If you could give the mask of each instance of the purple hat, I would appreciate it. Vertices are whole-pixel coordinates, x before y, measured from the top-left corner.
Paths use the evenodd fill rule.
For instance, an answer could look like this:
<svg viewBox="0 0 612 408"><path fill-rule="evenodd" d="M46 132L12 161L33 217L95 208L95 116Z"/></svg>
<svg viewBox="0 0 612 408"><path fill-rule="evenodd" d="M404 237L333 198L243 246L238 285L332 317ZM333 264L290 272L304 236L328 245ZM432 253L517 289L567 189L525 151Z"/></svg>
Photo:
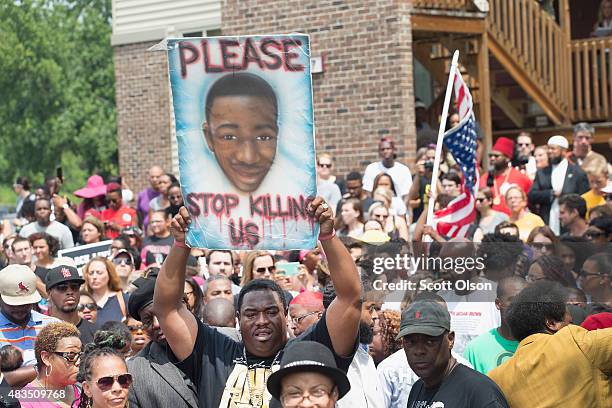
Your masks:
<svg viewBox="0 0 612 408"><path fill-rule="evenodd" d="M92 198L106 194L106 186L102 177L98 175L93 175L88 178L86 187L78 190L74 192L74 195L81 198Z"/></svg>

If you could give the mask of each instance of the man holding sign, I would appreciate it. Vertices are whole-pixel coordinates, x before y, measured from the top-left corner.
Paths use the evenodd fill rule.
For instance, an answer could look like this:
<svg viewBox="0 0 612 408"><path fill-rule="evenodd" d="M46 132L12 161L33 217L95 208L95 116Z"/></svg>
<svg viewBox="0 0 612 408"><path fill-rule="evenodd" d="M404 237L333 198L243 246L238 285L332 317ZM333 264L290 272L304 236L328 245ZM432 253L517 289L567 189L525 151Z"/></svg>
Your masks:
<svg viewBox="0 0 612 408"><path fill-rule="evenodd" d="M237 305L242 341L238 342L201 323L187 309L183 301L183 296L186 262L190 251L185 242L185 233L194 225L186 209L182 208L171 224L175 242L157 278L154 299L154 310L171 349L177 366L188 376L197 387L200 406L229 408L248 407L264 408L280 407L278 401L272 399L266 388L266 381L272 372L277 370L284 350L288 342L287 333L287 305L281 288L271 280L255 279L243 287L238 297ZM333 231L333 212L321 198L315 198L307 209L312 220L320 225L320 240L327 257L337 296L315 325L293 341L310 340L321 343L332 351L339 368L346 372L358 347L358 330L361 313L361 284L357 269L349 253Z"/></svg>

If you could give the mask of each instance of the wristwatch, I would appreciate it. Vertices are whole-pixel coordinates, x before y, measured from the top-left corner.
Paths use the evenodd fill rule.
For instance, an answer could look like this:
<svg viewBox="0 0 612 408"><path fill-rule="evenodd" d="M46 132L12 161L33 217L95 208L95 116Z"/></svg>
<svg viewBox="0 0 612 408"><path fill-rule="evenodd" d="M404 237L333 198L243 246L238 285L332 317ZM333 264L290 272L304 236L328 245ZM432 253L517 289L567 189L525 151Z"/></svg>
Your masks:
<svg viewBox="0 0 612 408"><path fill-rule="evenodd" d="M68 203L63 203L65 204L62 204L61 208L64 210L68 209L69 207Z"/></svg>

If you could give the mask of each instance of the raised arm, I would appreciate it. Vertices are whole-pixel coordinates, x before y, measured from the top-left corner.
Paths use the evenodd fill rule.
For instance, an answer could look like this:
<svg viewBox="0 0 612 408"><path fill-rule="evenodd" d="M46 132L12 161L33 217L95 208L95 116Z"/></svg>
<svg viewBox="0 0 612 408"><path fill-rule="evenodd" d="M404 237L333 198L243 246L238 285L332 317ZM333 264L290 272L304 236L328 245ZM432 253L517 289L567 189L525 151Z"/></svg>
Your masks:
<svg viewBox="0 0 612 408"><path fill-rule="evenodd" d="M311 204L311 210L315 219L319 221L322 246L327 258L331 279L334 285L337 296L326 311L326 319L328 330L335 353L344 357L349 356L353 352L357 337L361 311L361 285L358 270L348 251L342 243L335 235L329 238L333 233L334 218L333 213L319 196Z"/></svg>
<svg viewBox="0 0 612 408"><path fill-rule="evenodd" d="M191 220L186 208L182 207L171 223L171 229L175 242L163 264L156 280L153 308L162 330L175 357L181 361L191 355L195 345L198 328L197 322L194 316L187 308L183 301L185 276L188 256L191 250L185 245L185 233Z"/></svg>

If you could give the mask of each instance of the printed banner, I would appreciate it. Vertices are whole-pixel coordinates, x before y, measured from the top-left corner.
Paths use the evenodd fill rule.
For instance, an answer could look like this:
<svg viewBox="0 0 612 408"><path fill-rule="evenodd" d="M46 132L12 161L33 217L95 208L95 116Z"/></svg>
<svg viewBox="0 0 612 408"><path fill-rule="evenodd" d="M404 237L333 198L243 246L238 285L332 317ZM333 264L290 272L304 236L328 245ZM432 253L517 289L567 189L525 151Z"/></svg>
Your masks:
<svg viewBox="0 0 612 408"><path fill-rule="evenodd" d="M187 238L188 246L216 249L309 249L316 246L319 225L307 215L307 205L316 195L315 151L309 36L299 35L256 36L168 39L169 73L174 106L181 186L185 203L193 219Z"/></svg>
<svg viewBox="0 0 612 408"><path fill-rule="evenodd" d="M75 262L77 269L81 272L82 267L88 263L91 258L98 257L106 257L110 256L110 251L112 240L107 240L96 243L88 244L58 251L58 257L65 257L72 258Z"/></svg>

